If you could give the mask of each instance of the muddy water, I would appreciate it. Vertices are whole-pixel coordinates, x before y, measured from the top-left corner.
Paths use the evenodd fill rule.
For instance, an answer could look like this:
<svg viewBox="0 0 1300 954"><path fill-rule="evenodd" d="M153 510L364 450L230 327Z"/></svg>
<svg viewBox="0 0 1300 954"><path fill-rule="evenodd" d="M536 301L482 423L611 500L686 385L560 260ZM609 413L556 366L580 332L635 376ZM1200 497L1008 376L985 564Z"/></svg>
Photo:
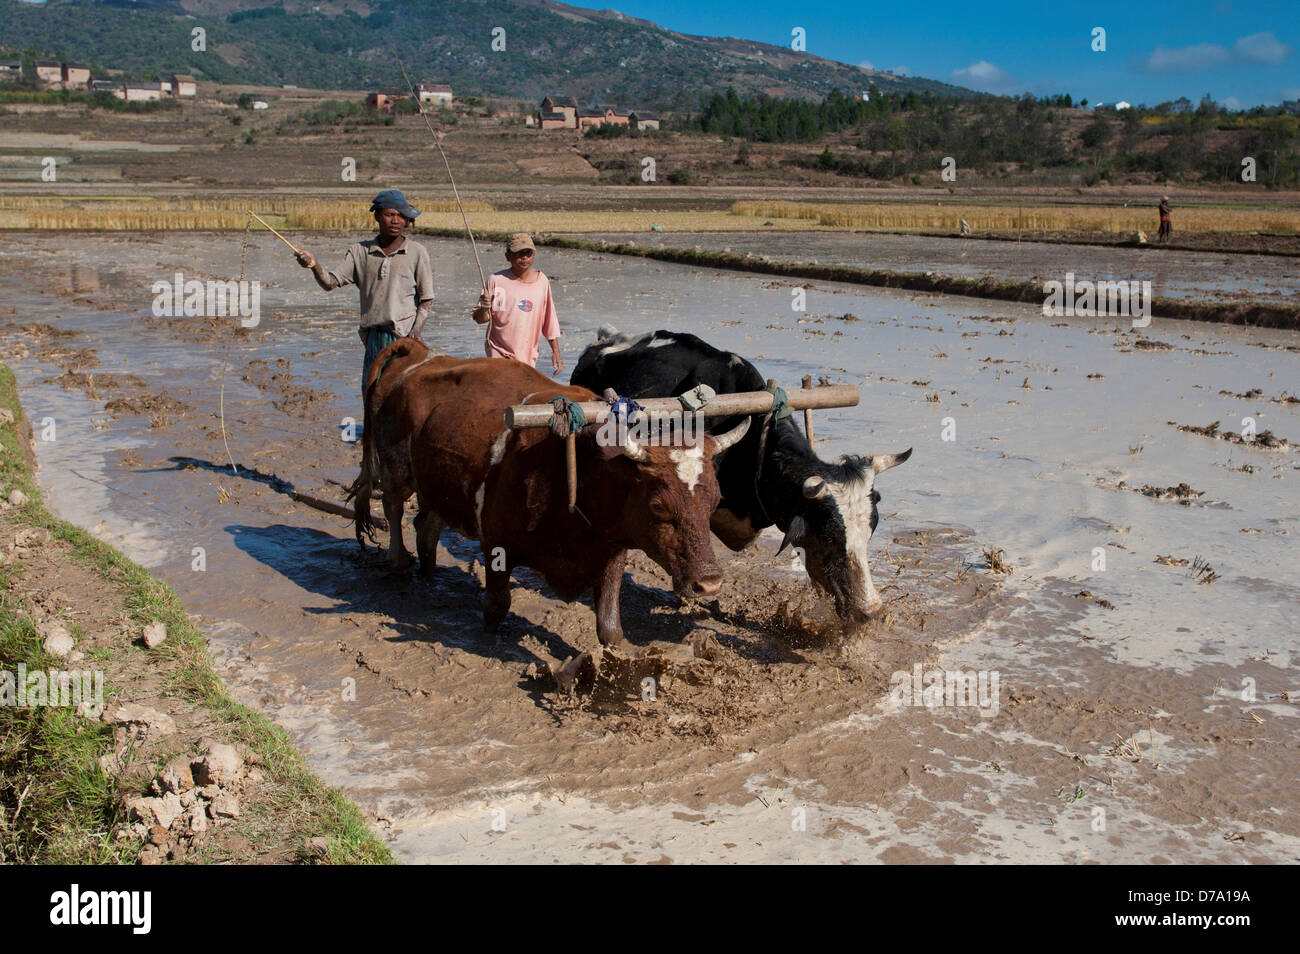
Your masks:
<svg viewBox="0 0 1300 954"><path fill-rule="evenodd" d="M1004 280L1064 281L1069 271L1079 279L1149 281L1156 296L1202 300L1252 300L1295 303L1300 300L1300 269L1295 258L1282 256L1238 256L1208 252L1168 251L1156 248L1116 248L1050 243L967 240L953 238L866 233L767 232L762 234L732 233L614 233L574 237L636 243L643 246L696 248L766 256L779 261L803 262L976 278L989 276Z"/></svg>
<svg viewBox="0 0 1300 954"><path fill-rule="evenodd" d="M57 422L57 440L38 443L42 482L54 511L101 534L173 584L207 633L233 691L293 731L317 771L358 800L406 860L1283 860L1300 849L1296 797L1295 671L1297 455L1181 432L1168 423L1263 431L1300 441L1297 405L1275 401L1300 382L1300 335L1159 321L1139 334L1112 320L1046 321L1030 307L824 284L808 286L806 313L791 311L791 286L759 277L544 249L539 264L554 281L569 368L603 322L627 331L679 328L746 355L788 387L807 372L862 387L859 407L816 414L822 455L916 449L911 461L879 478L883 519L872 543L874 572L891 615L842 641L819 638L826 610L768 534L746 554L728 555L728 587L716 603L678 607L655 566L636 559L623 607L630 638L664 648L706 633L720 644L715 661L676 657L660 668L657 700L640 699L640 672L618 670L596 698L575 702L555 695L530 666L596 645L590 607L559 603L526 571L516 575L514 612L498 639L481 635L476 545L446 534L432 581L387 576L374 549L360 554L345 522L291 502L277 478L331 500L355 473L358 448L342 439L359 410L354 293L322 294L273 239L252 240L245 275L262 282L262 323L245 333L188 319L152 320L150 284L182 269L188 277L238 277L241 243L228 234L147 239L125 236L6 238L0 246L3 340L30 418ZM105 400L54 383L65 360L22 327L36 320L78 333L63 348L94 348L101 380L129 372L181 404L166 413L106 415ZM438 278L438 318L426 337L448 354L479 354L480 332L466 316L478 279L463 243L427 239ZM891 679L918 666L998 673L997 711L890 706ZM1137 492L1185 483L1202 494L1184 506ZM343 250L336 237L303 238L327 264ZM982 553L1001 548L1012 573L993 574ZM1191 575L1198 556L1218 575L1208 584ZM229 457L217 418L223 384Z"/></svg>

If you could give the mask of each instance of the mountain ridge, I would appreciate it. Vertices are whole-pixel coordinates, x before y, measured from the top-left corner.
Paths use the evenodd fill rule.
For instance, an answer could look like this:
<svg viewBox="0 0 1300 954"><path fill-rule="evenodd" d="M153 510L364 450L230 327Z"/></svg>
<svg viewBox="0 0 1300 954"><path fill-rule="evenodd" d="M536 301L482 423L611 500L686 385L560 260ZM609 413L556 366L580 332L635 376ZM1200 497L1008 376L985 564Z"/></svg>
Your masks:
<svg viewBox="0 0 1300 954"><path fill-rule="evenodd" d="M42 5L0 0L0 46L140 73L186 72L221 83L348 89L402 86L401 75L391 51L396 49L412 78L449 83L461 94L530 99L553 93L679 110L694 108L700 96L732 87L739 92L818 100L832 89L866 90L873 82L881 92L929 91L939 95L976 96L972 91L933 80L874 71L755 40L732 37L697 37L613 10L591 10L551 0L508 0L486 3L469 0L327 0L323 3L291 2L269 5L261 0L54 0ZM205 29L206 50L191 50L191 30Z"/></svg>

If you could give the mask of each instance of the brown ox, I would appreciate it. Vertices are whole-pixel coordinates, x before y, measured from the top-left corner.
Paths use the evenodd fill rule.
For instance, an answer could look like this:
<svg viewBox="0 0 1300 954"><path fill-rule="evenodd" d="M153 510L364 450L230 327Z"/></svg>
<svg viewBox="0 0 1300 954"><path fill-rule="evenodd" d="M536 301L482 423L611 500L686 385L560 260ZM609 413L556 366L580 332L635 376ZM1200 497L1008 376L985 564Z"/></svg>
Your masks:
<svg viewBox="0 0 1300 954"><path fill-rule="evenodd" d="M504 410L512 404L547 403L560 394L576 402L597 400L584 388L559 385L529 366L503 359L460 359L431 355L419 342L401 338L376 357L367 386L361 474L353 486L358 540L373 530L368 499L378 476L390 531L389 561L396 570L410 566L401 531L402 504L417 492L416 547L425 574L434 567L438 538L446 525L481 544L486 574L484 629L495 633L510 608L509 576L515 566L528 566L539 572L560 597L571 602L594 587L598 637L605 646L622 642L619 597L628 549L641 549L670 574L675 592L683 597L715 594L722 578L711 547L709 517L720 498L711 458L743 436L745 425L730 434L704 438L693 447L598 446L596 427L577 436L578 513L568 511L563 442L542 428L511 431L504 424Z"/></svg>

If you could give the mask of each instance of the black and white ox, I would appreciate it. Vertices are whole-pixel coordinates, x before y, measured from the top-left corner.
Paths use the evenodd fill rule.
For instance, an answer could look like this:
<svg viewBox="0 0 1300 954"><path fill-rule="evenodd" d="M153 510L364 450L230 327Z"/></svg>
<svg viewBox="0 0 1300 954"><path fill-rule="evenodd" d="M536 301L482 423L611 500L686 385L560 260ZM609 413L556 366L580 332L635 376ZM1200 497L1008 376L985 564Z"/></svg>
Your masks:
<svg viewBox="0 0 1300 954"><path fill-rule="evenodd" d="M818 458L797 423L795 414L772 421L764 441L761 426L752 426L743 440L713 460L722 497L710 521L713 532L733 551L749 546L763 529L774 524L785 533L780 549L792 544L802 549L811 580L833 598L838 616L849 623L862 622L882 604L868 568L868 542L877 525L880 496L874 486L876 475L909 459L911 448L899 454L842 457L835 464ZM633 398L674 396L705 383L719 394L763 390L766 382L751 363L736 354L719 350L692 334L662 330L643 336L621 335L607 325L601 329L596 343L585 349L572 376L572 383L600 393L607 387ZM741 417L709 418L709 433L722 433L740 424Z"/></svg>

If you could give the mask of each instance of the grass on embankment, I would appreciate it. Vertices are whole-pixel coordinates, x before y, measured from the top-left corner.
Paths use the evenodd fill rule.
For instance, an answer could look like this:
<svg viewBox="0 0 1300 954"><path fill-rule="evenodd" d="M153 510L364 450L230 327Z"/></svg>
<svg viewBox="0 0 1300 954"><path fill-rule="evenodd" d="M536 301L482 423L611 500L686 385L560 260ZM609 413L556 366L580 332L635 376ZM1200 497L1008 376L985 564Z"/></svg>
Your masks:
<svg viewBox="0 0 1300 954"><path fill-rule="evenodd" d="M0 486L6 494L16 487L29 497L26 504L0 515L0 530L9 536L23 526L48 529L54 560L66 560L76 573L91 575L120 602L118 606L92 608L105 616L116 613L128 623L110 646L94 649L83 664L105 669L105 707L147 680L160 680L160 694L181 708L202 713L205 734L258 753L265 777L233 828L247 846L242 853L212 856L211 860L252 861L275 848L282 858L348 863L392 863L390 851L367 826L358 808L337 790L328 788L310 771L286 734L254 711L231 700L216 674L202 634L191 624L173 590L113 548L45 510L24 453L23 423L15 379L9 368L0 363L0 407L12 410L16 423L0 424ZM123 776L106 773L98 761L115 747L112 727L65 707L0 705L0 863L132 863L140 852L139 840L111 836L125 819L123 800L141 791L124 785ZM24 602L27 568L17 561L0 566L0 669L14 673L22 663L31 671L69 665L47 656ZM165 623L167 641L151 651L136 643L132 637L152 620ZM308 847L312 838L325 838L324 856ZM49 587L53 580L31 580L29 585ZM79 636L75 620L68 628Z"/></svg>

